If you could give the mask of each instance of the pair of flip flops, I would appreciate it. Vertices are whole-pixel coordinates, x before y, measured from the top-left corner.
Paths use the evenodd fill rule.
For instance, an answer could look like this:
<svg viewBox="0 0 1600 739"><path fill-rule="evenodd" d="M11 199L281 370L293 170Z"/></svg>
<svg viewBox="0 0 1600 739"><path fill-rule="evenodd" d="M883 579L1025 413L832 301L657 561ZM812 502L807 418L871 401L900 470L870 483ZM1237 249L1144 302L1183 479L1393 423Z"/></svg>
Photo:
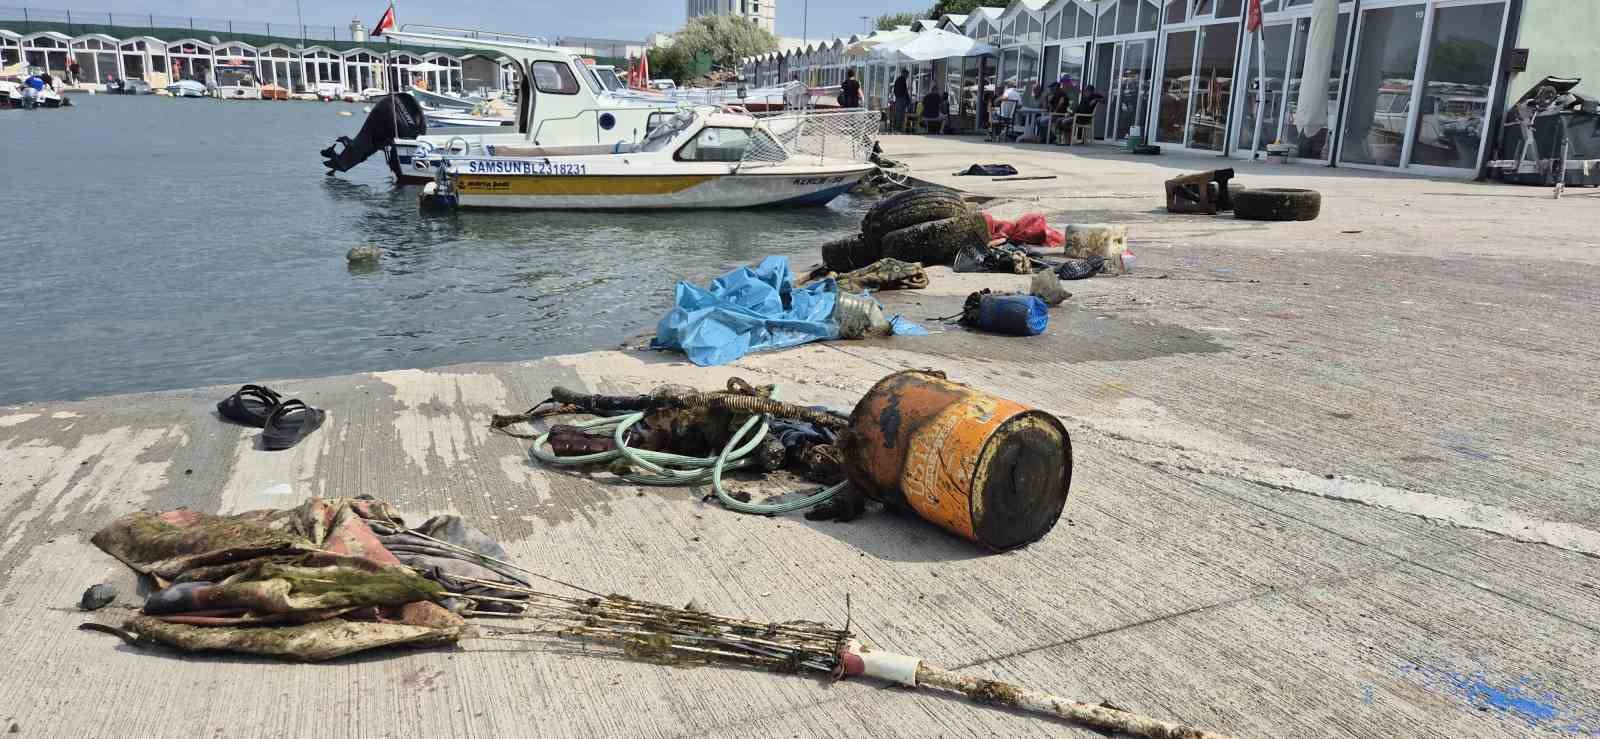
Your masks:
<svg viewBox="0 0 1600 739"><path fill-rule="evenodd" d="M263 429L262 442L265 449L274 451L288 449L319 428L325 422L326 412L311 407L299 399L284 400L278 392L264 386L246 385L217 404L219 414L234 422Z"/></svg>

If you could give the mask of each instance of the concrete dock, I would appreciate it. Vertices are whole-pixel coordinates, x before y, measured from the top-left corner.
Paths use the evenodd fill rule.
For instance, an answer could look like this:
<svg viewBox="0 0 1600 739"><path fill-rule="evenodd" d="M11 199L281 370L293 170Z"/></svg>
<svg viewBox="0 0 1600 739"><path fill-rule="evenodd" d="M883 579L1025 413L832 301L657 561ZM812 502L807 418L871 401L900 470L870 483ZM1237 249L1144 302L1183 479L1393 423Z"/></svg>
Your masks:
<svg viewBox="0 0 1600 739"><path fill-rule="evenodd" d="M117 611L77 612L78 594L99 581L120 585L119 607L138 604L130 572L87 542L109 520L136 509L229 512L294 505L307 496L373 495L392 500L416 519L456 511L502 540L522 564L589 588L760 619L844 622L846 595L864 640L954 669L1241 736L1514 736L1600 733L1600 348L1600 190L1574 190L1557 202L1543 189L1182 156L1133 158L1110 149L987 144L972 138L886 137L883 147L921 178L996 197L996 213L1046 212L1052 223L1127 222L1139 265L1134 275L1074 281L1046 336L1022 340L943 329L927 318L957 312L965 294L982 287L1024 289L1027 277L933 271L929 290L883 294L885 304L936 331L929 337L817 344L703 370L673 355L615 350L527 361L308 379L254 378L330 412L327 426L291 452L259 451L255 432L222 422L212 407L232 386L0 408L0 730L24 736L1095 736L1085 729L924 692L729 669L660 667L490 638L448 649L378 653L316 665L138 650L75 626L86 620L119 621ZM1046 539L1019 551L991 556L913 517L878 511L849 524L740 515L701 501L704 490L640 488L530 464L526 442L490 432L489 417L538 403L552 385L630 393L668 382L715 388L731 376L782 384L786 399L847 409L883 374L919 366L1060 415L1072 433L1076 469L1065 517ZM1163 212L1160 182L1180 172L1235 165L1241 185L1313 187L1325 195L1321 219L1306 223L1259 223ZM949 175L973 163L1005 162L1054 180L1003 182ZM815 245L793 244L798 268L816 260Z"/></svg>

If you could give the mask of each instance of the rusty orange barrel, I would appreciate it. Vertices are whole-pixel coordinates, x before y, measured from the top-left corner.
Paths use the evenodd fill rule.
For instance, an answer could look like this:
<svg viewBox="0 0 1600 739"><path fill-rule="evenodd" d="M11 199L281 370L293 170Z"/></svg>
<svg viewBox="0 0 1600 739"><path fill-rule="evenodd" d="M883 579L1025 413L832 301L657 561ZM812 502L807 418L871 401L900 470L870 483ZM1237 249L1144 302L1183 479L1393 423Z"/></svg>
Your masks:
<svg viewBox="0 0 1600 739"><path fill-rule="evenodd" d="M1070 440L1066 428L1056 416L949 381L942 373L906 370L882 379L856 404L844 447L847 474L852 484L870 497L893 506L908 509L956 535L998 551L1029 544L1045 535L1058 521L1069 492L1072 465Z"/></svg>

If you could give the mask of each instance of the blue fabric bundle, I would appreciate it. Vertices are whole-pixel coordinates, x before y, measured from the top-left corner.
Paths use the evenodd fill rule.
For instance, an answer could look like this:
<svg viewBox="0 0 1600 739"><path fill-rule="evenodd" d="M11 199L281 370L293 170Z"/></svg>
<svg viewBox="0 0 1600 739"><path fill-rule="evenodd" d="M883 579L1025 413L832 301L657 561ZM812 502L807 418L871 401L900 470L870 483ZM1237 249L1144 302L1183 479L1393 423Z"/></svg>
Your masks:
<svg viewBox="0 0 1600 739"><path fill-rule="evenodd" d="M982 295L975 323L976 328L997 333L1020 336L1032 336L1042 334L1046 329L1048 322L1048 306L1040 298L1030 295Z"/></svg>
<svg viewBox="0 0 1600 739"><path fill-rule="evenodd" d="M722 365L752 352L784 348L815 341L839 338L839 328L832 318L839 292L833 278L797 288L786 257L768 257L755 267L741 267L718 278L706 289L683 281L676 286L675 307L659 322L652 348L683 351L693 363L702 366ZM893 323L896 334L926 333L916 326L897 318Z"/></svg>

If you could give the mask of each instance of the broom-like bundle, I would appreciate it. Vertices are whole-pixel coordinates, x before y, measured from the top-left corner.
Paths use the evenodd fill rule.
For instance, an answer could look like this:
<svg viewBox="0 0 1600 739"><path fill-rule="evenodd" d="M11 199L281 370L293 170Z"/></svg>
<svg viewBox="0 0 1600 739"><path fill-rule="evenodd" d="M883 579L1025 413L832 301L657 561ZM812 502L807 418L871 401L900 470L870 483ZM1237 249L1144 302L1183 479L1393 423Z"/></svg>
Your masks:
<svg viewBox="0 0 1600 739"><path fill-rule="evenodd" d="M1150 739L1228 739L1226 735L1147 717L1106 706L1073 701L1022 686L963 675L928 664L920 658L887 652L862 645L850 631L850 616L841 630L811 621L766 623L708 613L692 607L679 608L616 595L601 595L417 533L447 547L588 593L587 597L571 597L467 577L454 577L449 581L485 585L526 596L526 601L451 594L465 600L519 603L525 606L523 614L483 613L473 615L534 621L534 627L504 626L479 629L485 636L506 638L559 637L608 648L625 657L658 664L679 665L723 663L782 673L818 672L841 678L864 675L907 686L957 692L981 704L1003 706L1052 716L1085 726Z"/></svg>

